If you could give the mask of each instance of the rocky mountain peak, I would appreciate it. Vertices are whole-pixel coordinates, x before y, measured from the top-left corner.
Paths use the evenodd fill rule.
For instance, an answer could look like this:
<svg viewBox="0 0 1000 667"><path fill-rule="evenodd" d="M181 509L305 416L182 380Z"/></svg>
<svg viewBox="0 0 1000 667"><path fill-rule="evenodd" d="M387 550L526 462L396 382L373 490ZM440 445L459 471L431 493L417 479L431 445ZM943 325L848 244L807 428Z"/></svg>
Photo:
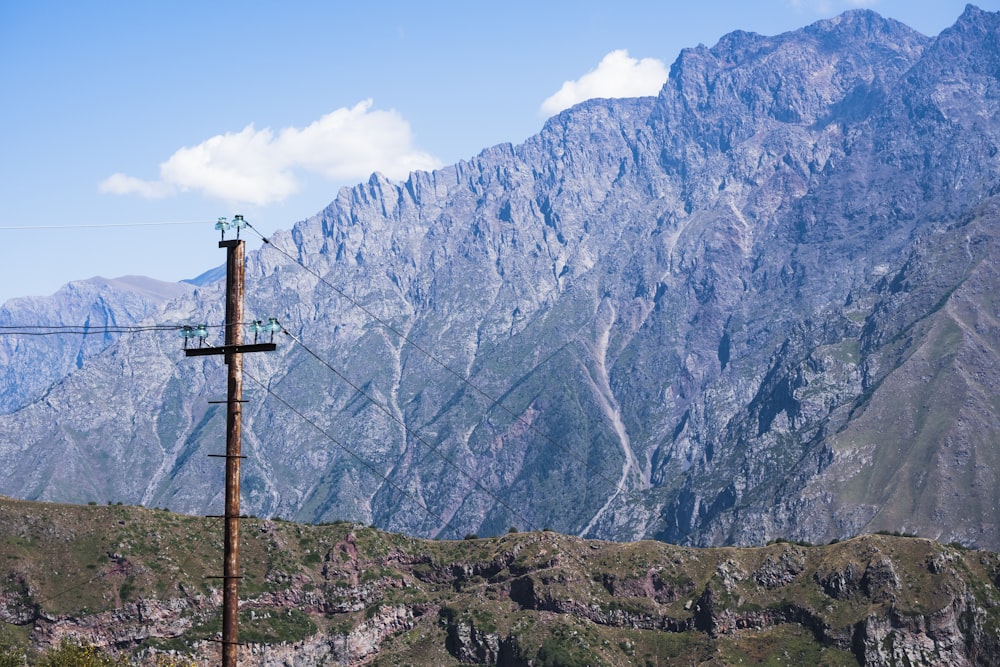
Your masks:
<svg viewBox="0 0 1000 667"><path fill-rule="evenodd" d="M910 67L931 40L898 22L883 18L870 10L855 10L796 31L772 37L739 31L726 35L712 48L701 47L683 50L673 65L665 93L670 90L665 117L685 112L705 119L693 129L701 136L712 135L706 124L718 129L721 122L737 126L723 129L720 146L723 150L757 131L765 120L802 125L808 125L823 121L848 97L875 85L888 86Z"/></svg>
<svg viewBox="0 0 1000 667"><path fill-rule="evenodd" d="M896 50L914 38L919 33L899 21L882 16L873 10L863 9L848 10L835 17L818 21L802 29L802 33L812 35L829 41L830 46L836 48L842 46L846 42L861 42L876 43L885 48Z"/></svg>
<svg viewBox="0 0 1000 667"><path fill-rule="evenodd" d="M1000 13L984 11L972 5L968 5L955 24L943 31L934 42L931 53L935 66L941 68L941 72L952 77L963 77L971 74L995 81L1000 71ZM992 94L996 95L995 89Z"/></svg>
<svg viewBox="0 0 1000 667"><path fill-rule="evenodd" d="M969 9L954 27L933 39L865 10L774 37L741 32L681 53L658 97L591 101L560 113L524 144L491 146L469 160L395 183L380 175L341 191L328 208L248 255L248 311L277 315L297 339L246 366L258 380L243 412L248 441L244 489L249 512L315 521L350 519L416 535L498 534L515 525L625 540L648 536L692 544L760 543L777 536L819 542L880 528L995 547L1000 537L991 509L1000 499L989 461L1000 460L993 396L998 395L996 307L1000 143L995 42L998 15ZM12 380L7 391L31 397L0 421L0 491L17 496L75 501L127 500L210 514L220 494L204 461L223 436L222 413L203 399L222 391L219 366L179 360L177 339L125 339L46 380L44 401ZM187 295L130 314L165 322L221 317L220 285L207 277ZM115 405L87 403L103 386ZM66 484L73 471L86 473L86 484Z"/></svg>

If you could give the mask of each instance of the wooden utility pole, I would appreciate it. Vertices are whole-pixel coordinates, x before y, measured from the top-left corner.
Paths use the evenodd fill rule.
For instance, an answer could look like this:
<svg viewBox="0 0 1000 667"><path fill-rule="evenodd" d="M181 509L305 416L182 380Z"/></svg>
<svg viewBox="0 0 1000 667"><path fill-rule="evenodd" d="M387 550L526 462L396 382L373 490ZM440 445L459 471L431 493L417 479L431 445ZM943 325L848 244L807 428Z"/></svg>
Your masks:
<svg viewBox="0 0 1000 667"><path fill-rule="evenodd" d="M224 526L224 557L223 630L222 667L236 667L238 651L238 594L239 564L241 428L242 380L242 353L232 352L224 355L228 368L226 462ZM244 242L240 240L220 241L220 247L225 246L227 250L227 295L225 325L225 345L235 347L242 343L243 302L244 292Z"/></svg>
<svg viewBox="0 0 1000 667"><path fill-rule="evenodd" d="M227 248L227 270L225 332L225 344L221 347L202 347L184 350L187 356L224 355L228 369L226 454L222 455L226 460L224 524L224 551L222 635L222 667L236 667L238 663L238 582L241 577L239 573L240 505L241 422L242 390L242 352L274 351L276 344L268 343L244 345L242 339L245 260L244 241L237 239L220 241L219 248Z"/></svg>

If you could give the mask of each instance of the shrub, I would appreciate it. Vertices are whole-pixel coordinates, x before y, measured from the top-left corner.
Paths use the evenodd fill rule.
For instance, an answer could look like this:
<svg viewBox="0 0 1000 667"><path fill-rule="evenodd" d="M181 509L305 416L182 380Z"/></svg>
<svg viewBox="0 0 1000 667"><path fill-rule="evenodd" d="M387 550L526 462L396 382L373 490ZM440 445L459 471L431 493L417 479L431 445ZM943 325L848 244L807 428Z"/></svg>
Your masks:
<svg viewBox="0 0 1000 667"><path fill-rule="evenodd" d="M188 658L182 657L158 655L156 658L155 667L197 667L197 663Z"/></svg>
<svg viewBox="0 0 1000 667"><path fill-rule="evenodd" d="M25 663L23 652L13 645L0 638L0 667L23 667Z"/></svg>
<svg viewBox="0 0 1000 667"><path fill-rule="evenodd" d="M881 535L898 537L915 538L919 536L913 533L907 532L902 532L897 530L893 531L882 529L884 530L879 530L874 534Z"/></svg>
<svg viewBox="0 0 1000 667"><path fill-rule="evenodd" d="M76 644L64 638L59 646L46 653L35 663L37 667L126 667L127 663L124 659L114 656L95 646L84 644Z"/></svg>

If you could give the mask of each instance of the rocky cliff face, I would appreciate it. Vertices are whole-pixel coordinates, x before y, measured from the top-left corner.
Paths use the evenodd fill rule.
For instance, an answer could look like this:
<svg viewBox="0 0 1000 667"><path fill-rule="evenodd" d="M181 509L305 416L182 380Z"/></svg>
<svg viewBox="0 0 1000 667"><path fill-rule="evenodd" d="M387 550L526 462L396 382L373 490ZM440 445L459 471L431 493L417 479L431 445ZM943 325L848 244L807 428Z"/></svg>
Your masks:
<svg viewBox="0 0 1000 667"><path fill-rule="evenodd" d="M1000 557L995 553L946 547L926 539L872 535L818 548L786 543L756 548L697 549L649 541L626 544L593 541L547 532L455 541L420 540L352 524L309 526L249 519L244 531L240 629L242 665L265 667L326 664L501 665L602 664L609 665L778 663L836 665L1000 665ZM217 664L220 594L209 577L221 567L218 522L129 507L62 507L3 500L0 507L0 623L40 651L66 638L137 656L150 666L166 654L192 657L201 665Z"/></svg>
<svg viewBox="0 0 1000 667"><path fill-rule="evenodd" d="M886 528L997 548L998 432L997 222L1000 218L1000 16L969 7L952 28L931 39L869 11L856 11L777 37L734 32L715 46L682 51L659 97L590 101L552 118L539 135L518 146L498 145L468 161L395 184L379 176L342 192L326 210L266 243L248 258L248 316L278 316L295 339L282 337L280 353L246 359L244 503L251 513L313 521L347 518L419 535L498 534L512 525L624 540L648 536L685 544L757 544L778 536L818 541ZM0 491L28 498L138 502L194 512L218 512L221 471L204 456L222 450L223 413L205 400L225 388L218 362L182 359L174 336L120 339L0 420ZM216 281L152 316L159 322L221 321L221 286ZM92 405L85 401L96 393L114 398Z"/></svg>
<svg viewBox="0 0 1000 667"><path fill-rule="evenodd" d="M0 372L0 413L11 413L38 400L63 378L84 366L87 361L111 347L122 335L120 330L149 318L158 318L176 300L191 296L192 287L183 283L166 283L143 277L131 276L110 280L99 277L70 283L50 297L12 299L0 307ZM74 333L68 336L58 332L67 323L74 326ZM9 330L28 333L8 335Z"/></svg>

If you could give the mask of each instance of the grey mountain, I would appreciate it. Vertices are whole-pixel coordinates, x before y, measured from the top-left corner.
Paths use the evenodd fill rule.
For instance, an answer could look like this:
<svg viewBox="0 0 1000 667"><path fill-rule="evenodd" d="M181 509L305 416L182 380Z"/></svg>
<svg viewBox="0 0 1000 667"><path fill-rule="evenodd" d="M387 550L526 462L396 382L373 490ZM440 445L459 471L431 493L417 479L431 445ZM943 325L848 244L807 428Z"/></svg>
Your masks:
<svg viewBox="0 0 1000 667"><path fill-rule="evenodd" d="M246 357L244 508L251 513L315 521L345 518L419 535L493 534L514 525L623 540L648 537L692 544L759 543L775 537L820 541L884 528L997 548L1000 441L998 221L1000 213L1000 15L969 6L954 26L932 39L869 11L855 11L776 37L734 32L714 46L683 50L658 97L590 101L551 118L539 134L519 146L498 145L467 161L397 183L378 176L341 192L326 210L269 240L248 256L247 311L251 317L278 316L292 336L279 336L280 352ZM224 413L216 403L226 386L218 359L184 359L176 336L151 331L87 346L65 339L23 361L9 336L0 434L0 492L30 499L120 501L214 514L221 508L222 465L205 455L222 451ZM222 283L209 277L138 306L114 306L115 320L174 324L222 321ZM96 302L85 294L71 307L57 299L16 302L44 313L39 321L78 318ZM26 364L47 370L32 380Z"/></svg>
<svg viewBox="0 0 1000 667"><path fill-rule="evenodd" d="M0 326L20 331L29 330L33 335L0 336L0 412L9 413L38 400L70 372L82 368L85 361L111 346L121 336L114 329L129 326L150 317L157 317L168 302L191 294L186 284L167 283L140 276L128 276L110 280L99 277L69 283L49 298L13 298L0 307ZM79 336L59 336L57 326L71 323L87 334Z"/></svg>

